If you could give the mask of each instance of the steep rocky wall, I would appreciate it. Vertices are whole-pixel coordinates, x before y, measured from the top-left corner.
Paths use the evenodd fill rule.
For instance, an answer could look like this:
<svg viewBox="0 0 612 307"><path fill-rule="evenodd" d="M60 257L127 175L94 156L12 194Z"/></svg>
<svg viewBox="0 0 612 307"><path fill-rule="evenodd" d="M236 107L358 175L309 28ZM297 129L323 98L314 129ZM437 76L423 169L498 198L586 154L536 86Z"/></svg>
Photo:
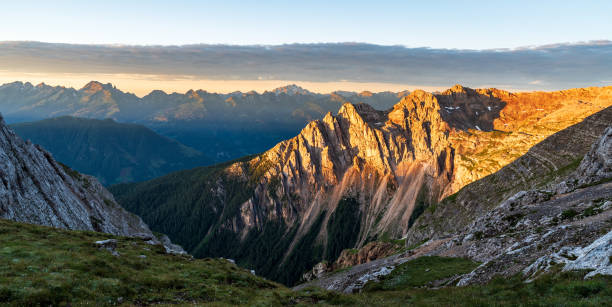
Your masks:
<svg viewBox="0 0 612 307"><path fill-rule="evenodd" d="M453 149L448 141L449 128L439 115L439 105L433 95L422 91L415 91L387 112L375 110L367 105L344 104L336 116L328 113L323 120L310 122L297 137L280 143L271 150L248 162L248 166L232 167L239 170L237 176L246 176L245 169L250 168L267 167L252 197L240 207L243 229L235 229L245 235L251 228L263 226L266 221L281 218L288 223L301 225L297 234L298 238L305 233L321 213L325 212L324 226L342 196L356 197L361 205L360 211L364 212L359 242L364 242L371 237L387 231L391 236L401 236L407 228L415 200L423 185L427 185L430 199L439 199L452 177Z"/></svg>
<svg viewBox="0 0 612 307"><path fill-rule="evenodd" d="M25 142L21 139L9 128L5 124L0 115L0 217L16 221L76 230L88 230L127 236L141 233L153 236L147 225L138 217L126 211L116 203L112 195L93 177L81 174L67 167L56 162L50 154L42 148L29 142Z"/></svg>

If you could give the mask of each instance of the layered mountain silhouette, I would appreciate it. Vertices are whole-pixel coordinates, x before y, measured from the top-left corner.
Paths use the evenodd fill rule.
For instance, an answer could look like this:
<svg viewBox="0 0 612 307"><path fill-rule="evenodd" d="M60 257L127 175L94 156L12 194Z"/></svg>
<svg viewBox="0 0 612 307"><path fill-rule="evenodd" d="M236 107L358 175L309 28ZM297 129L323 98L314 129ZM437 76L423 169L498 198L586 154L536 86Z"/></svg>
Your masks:
<svg viewBox="0 0 612 307"><path fill-rule="evenodd" d="M395 93L387 92L375 93L365 92L361 93L347 92L327 94L317 94L304 89L296 85L290 85L262 93L252 92L235 92L227 94L212 93L201 90L191 90L183 94L177 93L166 93L158 89L141 98L129 93L123 92L111 84L103 84L93 80L79 90L57 86L53 87L42 83L35 86L29 83L15 82L0 86L0 111L10 123L39 120L53 117L68 116L102 119L111 118L117 121L143 124L159 133L177 140L202 152L214 162L218 162L264 151L280 141L294 136L309 121L322 118L329 111L335 112L344 102L367 103L378 109L384 110L390 107L408 93L405 92Z"/></svg>
<svg viewBox="0 0 612 307"><path fill-rule="evenodd" d="M175 173L143 183L115 186L110 189L127 209L140 215L155 229L167 233L196 256L219 256L235 258L243 265L254 268L263 275L288 284L295 284L301 275L322 259L333 261L344 248L360 247L371 241L386 238L401 238L413 232L415 222L424 211L468 184L493 173L528 152L531 147L547 137L609 107L612 102L612 87L576 89L554 92L512 93L495 89L470 89L458 85L439 94L416 91L404 97L390 109L380 111L366 104L344 103L335 116L328 112L322 119L309 122L297 136L279 143L264 153L219 165ZM570 147L566 156L574 158L585 152L582 148L576 151ZM535 154L537 160L546 163L551 158ZM518 170L515 180L526 180ZM429 225L420 224L419 229L428 230ZM418 240L423 238L412 234Z"/></svg>
<svg viewBox="0 0 612 307"><path fill-rule="evenodd" d="M42 146L52 153L56 159L80 172L95 176L105 185L127 182L133 182L146 180L166 174L170 172L209 164L211 160L195 149L188 147L166 137L161 136L142 125L118 123L110 119L103 120L79 118L68 116L54 118L33 122L13 124L11 128L20 136Z"/></svg>

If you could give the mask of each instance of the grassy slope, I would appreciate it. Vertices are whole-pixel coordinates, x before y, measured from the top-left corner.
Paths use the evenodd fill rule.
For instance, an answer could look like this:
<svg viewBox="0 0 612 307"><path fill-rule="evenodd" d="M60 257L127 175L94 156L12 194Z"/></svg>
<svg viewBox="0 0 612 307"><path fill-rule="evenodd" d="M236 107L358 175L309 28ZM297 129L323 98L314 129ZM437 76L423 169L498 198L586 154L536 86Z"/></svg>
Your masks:
<svg viewBox="0 0 612 307"><path fill-rule="evenodd" d="M62 302L75 302L102 305L116 304L120 301L127 304L187 303L191 302L229 304L255 304L274 305L300 301L307 302L312 299L333 298L335 294L321 293L315 297L304 293L295 293L280 285L256 276L225 260L217 259L192 259L188 257L164 254L162 247L148 245L137 239L119 237L93 232L70 231L0 220L0 304L9 303L17 305L48 304L57 305ZM93 242L110 238L118 239L119 257L112 256L109 251L94 246Z"/></svg>
<svg viewBox="0 0 612 307"><path fill-rule="evenodd" d="M597 277L588 281L583 279L584 273L558 273L543 276L535 281L527 284L517 277L511 279L497 278L485 286L448 287L435 290L422 287L403 288L399 287L385 291L365 292L356 295L352 298L364 305L399 306L413 305L418 306L609 306L612 302L612 277Z"/></svg>
<svg viewBox="0 0 612 307"><path fill-rule="evenodd" d="M365 292L354 295L344 295L317 289L308 289L298 292L256 276L225 260L217 259L199 259L165 254L160 246L150 246L137 239L119 237L93 232L70 231L0 220L0 305L85 305L150 305L154 304L279 306L312 304L396 306L415 305L487 305L555 305L559 306L604 305L612 303L612 279L600 277L584 282L581 273L546 275L532 283L527 284L518 279L499 279L485 286L451 287L435 290L424 287L434 280L469 271L475 264L469 260L432 257L422 258L403 264L378 285L369 284ZM110 238L117 238L120 256L116 257L106 250L94 246L93 242Z"/></svg>

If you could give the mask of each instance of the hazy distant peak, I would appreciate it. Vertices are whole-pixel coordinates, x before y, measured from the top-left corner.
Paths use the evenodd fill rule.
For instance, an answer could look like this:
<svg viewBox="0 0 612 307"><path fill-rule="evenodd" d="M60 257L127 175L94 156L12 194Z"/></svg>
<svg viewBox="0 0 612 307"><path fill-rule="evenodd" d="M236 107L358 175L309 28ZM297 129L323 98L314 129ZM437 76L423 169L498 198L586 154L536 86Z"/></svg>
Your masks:
<svg viewBox="0 0 612 307"><path fill-rule="evenodd" d="M232 92L226 95L228 97L234 97L238 96L238 97L243 95L244 94L240 91L236 91Z"/></svg>
<svg viewBox="0 0 612 307"><path fill-rule="evenodd" d="M407 90L406 90L396 93L396 95L399 99L400 98L410 95L411 92Z"/></svg>
<svg viewBox="0 0 612 307"><path fill-rule="evenodd" d="M103 84L97 81L91 81L85 85L80 91L88 92L89 93L93 93L98 92L104 90L110 90L114 88L114 87L111 83Z"/></svg>
<svg viewBox="0 0 612 307"><path fill-rule="evenodd" d="M148 98L155 97L163 97L168 95L167 93L162 90L153 90L148 94L144 97L150 97Z"/></svg>
<svg viewBox="0 0 612 307"><path fill-rule="evenodd" d="M283 94L292 95L308 95L313 94L313 93L299 86L294 84L290 84L290 85L285 86L274 89L275 90L271 91L277 95Z"/></svg>
<svg viewBox="0 0 612 307"><path fill-rule="evenodd" d="M1 87L13 88L26 89L30 89L34 87L30 82L24 82L26 83L19 81L14 81L16 82L7 83L0 86Z"/></svg>
<svg viewBox="0 0 612 307"><path fill-rule="evenodd" d="M337 90L339 91L335 91L331 94L335 94L343 97L346 98L357 95L357 93L355 92L349 91L345 91Z"/></svg>

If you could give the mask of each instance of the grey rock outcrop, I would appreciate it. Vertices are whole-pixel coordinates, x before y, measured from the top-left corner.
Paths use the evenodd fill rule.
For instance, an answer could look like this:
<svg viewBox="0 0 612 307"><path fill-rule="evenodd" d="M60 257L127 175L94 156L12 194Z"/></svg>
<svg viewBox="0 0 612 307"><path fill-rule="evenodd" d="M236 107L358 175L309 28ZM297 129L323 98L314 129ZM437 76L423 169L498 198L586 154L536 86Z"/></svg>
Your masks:
<svg viewBox="0 0 612 307"><path fill-rule="evenodd" d="M603 275L612 275L612 265L611 261L612 257L612 230L605 235L598 239L588 246L584 248L578 248L573 252L578 255L578 258L566 264L563 270L565 271L574 270L593 270L586 275L586 278L600 274Z"/></svg>
<svg viewBox="0 0 612 307"><path fill-rule="evenodd" d="M578 186L582 186L599 182L605 179L612 177L612 127L608 127L598 141L592 145L592 149L584 158L581 162L578 168L570 179L573 179Z"/></svg>
<svg viewBox="0 0 612 307"><path fill-rule="evenodd" d="M39 146L22 140L6 125L0 115L0 218L21 222L74 230L84 230L102 232L121 236L146 237L156 244L160 242L145 223L137 216L128 212L116 203L112 195L93 177L81 174L55 161L49 153ZM172 245L170 250L181 251L180 247Z"/></svg>

